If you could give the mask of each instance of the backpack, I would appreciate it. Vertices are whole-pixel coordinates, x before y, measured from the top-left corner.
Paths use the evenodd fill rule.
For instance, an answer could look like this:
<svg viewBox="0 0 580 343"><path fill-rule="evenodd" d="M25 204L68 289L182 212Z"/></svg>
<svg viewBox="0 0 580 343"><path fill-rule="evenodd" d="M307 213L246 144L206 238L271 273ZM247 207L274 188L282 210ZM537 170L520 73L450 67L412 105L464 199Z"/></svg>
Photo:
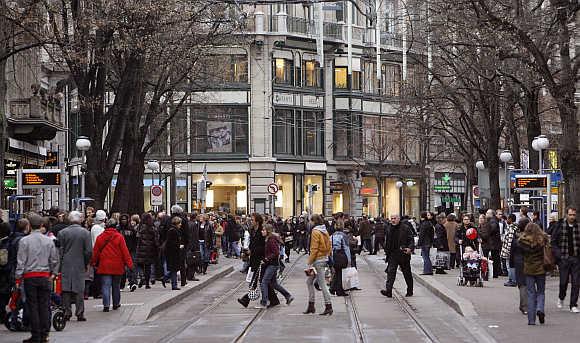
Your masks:
<svg viewBox="0 0 580 343"><path fill-rule="evenodd" d="M6 237L0 240L0 267L4 267L8 265L9 245L8 237Z"/></svg>

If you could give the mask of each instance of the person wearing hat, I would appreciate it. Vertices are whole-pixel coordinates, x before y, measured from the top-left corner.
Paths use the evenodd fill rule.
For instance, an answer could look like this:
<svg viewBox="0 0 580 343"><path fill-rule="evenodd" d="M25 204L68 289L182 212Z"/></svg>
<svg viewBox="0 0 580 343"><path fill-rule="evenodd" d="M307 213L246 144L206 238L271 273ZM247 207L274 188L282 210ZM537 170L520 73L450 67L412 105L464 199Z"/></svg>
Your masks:
<svg viewBox="0 0 580 343"><path fill-rule="evenodd" d="M50 300L51 285L52 281L58 272L59 264L59 257L57 249L52 239L44 235L41 231L43 227L43 218L36 214L29 214L28 219L31 229L31 234L21 239L19 245L17 256L17 264L15 275L17 280L22 279L26 298L25 304L31 330L31 337L22 342L48 342L48 337L50 329L50 310L49 306Z"/></svg>
<svg viewBox="0 0 580 343"><path fill-rule="evenodd" d="M91 239L93 249L97 239L99 235L103 233L105 229L105 223L107 219L107 215L105 211L101 210L97 210L94 219L94 223L90 229ZM101 282L99 274L98 274L91 265L88 272L93 275L93 279L89 286L90 292L94 298L98 298L101 294ZM87 293L89 290L85 289L85 294L88 295ZM85 299L87 298L85 295Z"/></svg>

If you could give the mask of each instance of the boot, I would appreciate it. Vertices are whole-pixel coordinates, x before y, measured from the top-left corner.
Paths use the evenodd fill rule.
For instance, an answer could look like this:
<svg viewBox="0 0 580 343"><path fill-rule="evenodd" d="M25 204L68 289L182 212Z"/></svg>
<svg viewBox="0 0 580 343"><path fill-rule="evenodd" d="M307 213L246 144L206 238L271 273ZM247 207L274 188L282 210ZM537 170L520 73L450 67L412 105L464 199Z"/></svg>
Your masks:
<svg viewBox="0 0 580 343"><path fill-rule="evenodd" d="M242 297L243 298L238 298L237 300L243 307L247 308L250 302L250 300L247 294Z"/></svg>
<svg viewBox="0 0 580 343"><path fill-rule="evenodd" d="M310 302L309 301L308 306L305 312L302 313L304 314L315 313L315 304L314 302Z"/></svg>
<svg viewBox="0 0 580 343"><path fill-rule="evenodd" d="M333 313L332 304L327 304L326 303L324 312L319 315L332 315Z"/></svg>

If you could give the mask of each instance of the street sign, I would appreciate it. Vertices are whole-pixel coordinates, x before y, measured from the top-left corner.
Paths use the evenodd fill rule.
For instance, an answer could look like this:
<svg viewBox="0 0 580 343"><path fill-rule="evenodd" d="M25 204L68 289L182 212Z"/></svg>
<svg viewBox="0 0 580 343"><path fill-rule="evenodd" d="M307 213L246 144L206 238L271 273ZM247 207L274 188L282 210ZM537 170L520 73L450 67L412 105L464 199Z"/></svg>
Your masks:
<svg viewBox="0 0 580 343"><path fill-rule="evenodd" d="M520 175L516 175L515 189L520 190L541 190L545 191L548 186L548 175L524 174Z"/></svg>
<svg viewBox="0 0 580 343"><path fill-rule="evenodd" d="M61 180L60 169L22 169L21 179L22 184L22 188L36 188L59 187L61 184Z"/></svg>
<svg viewBox="0 0 580 343"><path fill-rule="evenodd" d="M152 206L159 206L163 205L163 190L162 186L158 185L152 185L150 189L150 202Z"/></svg>
<svg viewBox="0 0 580 343"><path fill-rule="evenodd" d="M277 184L273 183L272 183L268 185L268 193L272 195L276 194L278 192L279 188Z"/></svg>
<svg viewBox="0 0 580 343"><path fill-rule="evenodd" d="M478 185L474 185L472 188L472 190L473 198L475 199L480 197L480 189Z"/></svg>

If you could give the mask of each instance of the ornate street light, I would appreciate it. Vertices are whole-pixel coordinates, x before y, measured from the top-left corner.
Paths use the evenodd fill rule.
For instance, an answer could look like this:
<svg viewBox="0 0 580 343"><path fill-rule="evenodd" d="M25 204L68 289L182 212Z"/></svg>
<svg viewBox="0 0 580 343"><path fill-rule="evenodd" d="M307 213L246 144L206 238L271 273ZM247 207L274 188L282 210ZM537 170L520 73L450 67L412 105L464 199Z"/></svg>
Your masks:
<svg viewBox="0 0 580 343"><path fill-rule="evenodd" d="M509 210L509 200L511 196L510 178L508 168L508 164L512 159L512 155L510 151L509 150L505 150L500 153L499 159L504 163L505 175L505 191L504 189L505 202Z"/></svg>
<svg viewBox="0 0 580 343"><path fill-rule="evenodd" d="M549 140L545 135L541 135L536 137L535 137L533 141L532 142L532 148L535 150L539 152L539 166L538 168L539 174L543 174L543 161L542 152L548 148L550 144Z"/></svg>
<svg viewBox="0 0 580 343"><path fill-rule="evenodd" d="M85 155L86 151L90 150L91 146L91 143L87 136L79 136L76 141L75 143L76 147L80 152L81 150L81 159L83 166L82 168L81 166L81 198L85 199L85 169L84 165L85 161Z"/></svg>
<svg viewBox="0 0 580 343"><path fill-rule="evenodd" d="M485 168L484 162L482 160L478 160L480 161L477 161L475 165L478 170L484 170Z"/></svg>

